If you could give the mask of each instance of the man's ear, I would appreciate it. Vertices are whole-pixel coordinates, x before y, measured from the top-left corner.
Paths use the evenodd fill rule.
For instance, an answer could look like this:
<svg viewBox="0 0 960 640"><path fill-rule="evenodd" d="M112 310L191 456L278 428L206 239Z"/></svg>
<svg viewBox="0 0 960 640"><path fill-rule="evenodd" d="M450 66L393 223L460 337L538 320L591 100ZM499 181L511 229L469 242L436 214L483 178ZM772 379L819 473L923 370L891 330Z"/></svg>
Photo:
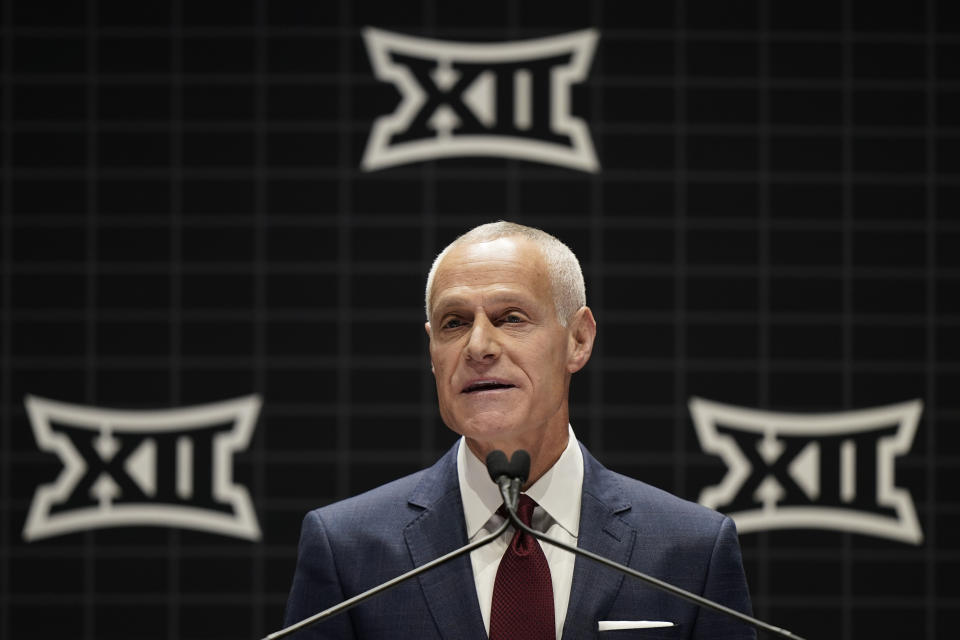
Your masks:
<svg viewBox="0 0 960 640"><path fill-rule="evenodd" d="M432 341L432 332L430 322L425 322L424 326L428 339ZM432 356L431 357L431 373L435 375L435 370L433 365Z"/></svg>
<svg viewBox="0 0 960 640"><path fill-rule="evenodd" d="M571 316L568 324L569 334L569 347L567 363L567 372L574 373L584 367L590 358L597 331L596 322L589 307L583 306Z"/></svg>

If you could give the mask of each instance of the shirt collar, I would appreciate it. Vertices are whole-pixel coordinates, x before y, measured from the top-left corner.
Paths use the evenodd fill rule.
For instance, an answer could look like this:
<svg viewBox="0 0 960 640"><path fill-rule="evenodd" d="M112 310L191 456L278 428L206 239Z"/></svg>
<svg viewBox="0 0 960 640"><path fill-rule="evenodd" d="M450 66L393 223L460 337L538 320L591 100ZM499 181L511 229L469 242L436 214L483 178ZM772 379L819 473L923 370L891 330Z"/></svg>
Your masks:
<svg viewBox="0 0 960 640"><path fill-rule="evenodd" d="M572 429L568 424L569 435L567 445L557 462L525 492L541 506L547 514L573 537L578 537L582 487L584 470L582 453ZM490 479L484 463L466 445L462 437L459 444L457 463L459 482L468 539L472 539L495 513L502 503L498 487Z"/></svg>

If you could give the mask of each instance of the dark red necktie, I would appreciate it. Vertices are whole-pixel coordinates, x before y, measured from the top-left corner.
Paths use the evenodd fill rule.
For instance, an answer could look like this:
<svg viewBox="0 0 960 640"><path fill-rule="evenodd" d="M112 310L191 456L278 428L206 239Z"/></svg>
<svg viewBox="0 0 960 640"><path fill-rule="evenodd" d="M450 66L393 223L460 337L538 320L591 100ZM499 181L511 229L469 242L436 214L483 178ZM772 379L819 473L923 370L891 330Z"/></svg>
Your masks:
<svg viewBox="0 0 960 640"><path fill-rule="evenodd" d="M536 538L518 529L514 535L500 562L494 585L490 623L490 640L556 640L553 591L550 570L544 553ZM520 521L529 526L536 503L525 494L521 494L517 511Z"/></svg>

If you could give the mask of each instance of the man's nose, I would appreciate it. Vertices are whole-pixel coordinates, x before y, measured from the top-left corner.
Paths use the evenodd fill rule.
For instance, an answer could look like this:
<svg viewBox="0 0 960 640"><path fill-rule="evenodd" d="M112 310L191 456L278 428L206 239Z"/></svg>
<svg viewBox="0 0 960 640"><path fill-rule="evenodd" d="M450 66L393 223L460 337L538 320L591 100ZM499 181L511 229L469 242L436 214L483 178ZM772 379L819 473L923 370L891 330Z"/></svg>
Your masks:
<svg viewBox="0 0 960 640"><path fill-rule="evenodd" d="M485 315L480 315L473 323L465 350L467 359L479 362L494 360L499 357L501 350L496 333L496 328Z"/></svg>

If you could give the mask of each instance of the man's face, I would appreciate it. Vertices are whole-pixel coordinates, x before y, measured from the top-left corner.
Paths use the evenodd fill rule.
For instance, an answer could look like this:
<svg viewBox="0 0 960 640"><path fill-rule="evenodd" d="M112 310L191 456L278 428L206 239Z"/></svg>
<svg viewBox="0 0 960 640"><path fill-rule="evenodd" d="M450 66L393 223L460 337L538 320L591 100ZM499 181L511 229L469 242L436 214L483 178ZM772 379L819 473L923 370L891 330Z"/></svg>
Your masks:
<svg viewBox="0 0 960 640"><path fill-rule="evenodd" d="M571 354L576 348L570 331L558 321L546 265L537 247L527 239L511 237L456 247L446 255L434 275L430 321L426 324L441 416L448 427L486 448L490 445L532 441L561 429L565 435L568 417L567 394L570 374L586 362L572 362Z"/></svg>

